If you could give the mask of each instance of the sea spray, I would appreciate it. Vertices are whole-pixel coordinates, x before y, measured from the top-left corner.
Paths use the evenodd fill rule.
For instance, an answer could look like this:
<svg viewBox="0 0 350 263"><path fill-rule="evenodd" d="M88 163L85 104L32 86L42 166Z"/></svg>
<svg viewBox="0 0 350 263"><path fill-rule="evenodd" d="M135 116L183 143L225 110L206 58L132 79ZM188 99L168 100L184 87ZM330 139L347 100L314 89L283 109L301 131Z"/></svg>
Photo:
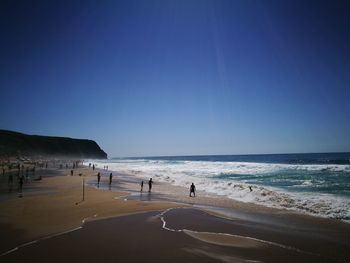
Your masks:
<svg viewBox="0 0 350 263"><path fill-rule="evenodd" d="M178 157L132 158L111 159L103 161L93 161L101 167L108 165L110 170L131 174L144 178L152 177L157 181L166 182L174 185L188 187L193 181L197 189L244 202L250 202L271 207L281 208L308 213L313 215L348 220L350 219L350 165L347 161L350 156L342 153L338 155L332 154L313 154L241 156L200 156ZM252 192L248 187L252 185Z"/></svg>

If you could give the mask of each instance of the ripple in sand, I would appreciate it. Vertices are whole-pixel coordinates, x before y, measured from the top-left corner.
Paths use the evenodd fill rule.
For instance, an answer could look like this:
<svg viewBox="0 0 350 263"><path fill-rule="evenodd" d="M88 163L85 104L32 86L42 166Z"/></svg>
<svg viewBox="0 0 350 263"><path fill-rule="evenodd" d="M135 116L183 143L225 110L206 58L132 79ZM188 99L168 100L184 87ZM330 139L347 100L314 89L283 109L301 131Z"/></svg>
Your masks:
<svg viewBox="0 0 350 263"><path fill-rule="evenodd" d="M265 243L251 238L240 236L233 235L225 233L200 232L188 230L183 230L183 232L192 237L201 240L201 241L217 245L236 247L243 248L257 248L266 247L269 246Z"/></svg>

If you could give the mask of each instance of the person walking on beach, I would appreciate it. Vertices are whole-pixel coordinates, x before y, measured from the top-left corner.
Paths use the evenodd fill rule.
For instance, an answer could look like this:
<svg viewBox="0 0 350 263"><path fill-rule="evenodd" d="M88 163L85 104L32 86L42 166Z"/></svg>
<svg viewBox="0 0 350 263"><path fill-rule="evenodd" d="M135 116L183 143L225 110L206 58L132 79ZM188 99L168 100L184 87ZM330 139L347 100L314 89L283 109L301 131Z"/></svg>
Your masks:
<svg viewBox="0 0 350 263"><path fill-rule="evenodd" d="M192 195L193 192L193 197L195 197L195 186L193 182L190 187L190 198Z"/></svg>
<svg viewBox="0 0 350 263"><path fill-rule="evenodd" d="M144 183L142 179L141 184L141 190L139 191L143 192L143 187Z"/></svg>
<svg viewBox="0 0 350 263"><path fill-rule="evenodd" d="M8 179L8 184L12 184L13 182L13 176L10 172Z"/></svg>
<svg viewBox="0 0 350 263"><path fill-rule="evenodd" d="M19 188L18 186L18 192L21 193L22 193L23 181L23 176L20 176L18 182L19 186L18 184Z"/></svg>
<svg viewBox="0 0 350 263"><path fill-rule="evenodd" d="M110 187L112 183L112 177L113 177L112 173L110 173L109 178L109 183Z"/></svg>
<svg viewBox="0 0 350 263"><path fill-rule="evenodd" d="M99 185L101 177L100 173L99 171L97 175L98 185Z"/></svg>
<svg viewBox="0 0 350 263"><path fill-rule="evenodd" d="M92 166L93 170L95 170L95 165Z"/></svg>
<svg viewBox="0 0 350 263"><path fill-rule="evenodd" d="M11 173L9 174L8 183L9 191L11 192L12 191L13 181L13 175Z"/></svg>
<svg viewBox="0 0 350 263"><path fill-rule="evenodd" d="M149 187L149 192L151 192L153 182L151 177L148 183Z"/></svg>

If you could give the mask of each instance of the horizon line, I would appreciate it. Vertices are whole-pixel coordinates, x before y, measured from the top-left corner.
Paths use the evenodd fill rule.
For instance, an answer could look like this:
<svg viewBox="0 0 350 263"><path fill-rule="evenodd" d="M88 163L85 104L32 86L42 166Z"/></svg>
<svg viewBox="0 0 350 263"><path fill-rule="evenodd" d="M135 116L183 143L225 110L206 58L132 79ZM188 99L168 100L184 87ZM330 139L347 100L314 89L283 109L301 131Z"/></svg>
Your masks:
<svg viewBox="0 0 350 263"><path fill-rule="evenodd" d="M265 155L283 155L304 154L350 154L350 151L342 151L340 152L302 152L296 153L298 152L282 153L262 153L264 154L258 153L238 154L202 154L176 155L162 155L142 156L134 156L116 157L106 158L109 159L117 159L140 158L156 158L177 157L190 157L219 156L244 156Z"/></svg>

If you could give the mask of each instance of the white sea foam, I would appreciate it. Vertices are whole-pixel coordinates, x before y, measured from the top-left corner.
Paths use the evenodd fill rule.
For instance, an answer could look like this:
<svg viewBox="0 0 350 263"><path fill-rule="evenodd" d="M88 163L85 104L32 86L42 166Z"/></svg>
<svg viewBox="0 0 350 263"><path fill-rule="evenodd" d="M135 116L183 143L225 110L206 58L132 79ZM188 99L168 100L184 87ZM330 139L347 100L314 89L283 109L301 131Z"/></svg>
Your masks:
<svg viewBox="0 0 350 263"><path fill-rule="evenodd" d="M350 200L345 197L336 196L331 194L325 194L313 192L291 192L284 189L273 187L266 185L252 185L249 176L253 175L255 180L261 176L263 182L265 174L278 174L279 171L287 171L300 172L304 171L319 172L350 172L350 165L335 165L331 164L323 165L276 164L268 163L232 162L188 161L143 160L141 159L120 159L96 162L100 168L107 164L110 170L133 174L142 177L153 177L156 181L166 182L175 185L187 187L193 182L197 189L245 202L251 202L267 206L300 211L319 216L338 218L347 220L350 219ZM299 180L288 179L291 183L295 182L298 187L308 187L313 185L322 184L322 180L314 181L307 179L301 182ZM281 180L279 177L271 179L276 181ZM252 193L247 186L253 186ZM234 177L226 176L224 175L234 175Z"/></svg>

